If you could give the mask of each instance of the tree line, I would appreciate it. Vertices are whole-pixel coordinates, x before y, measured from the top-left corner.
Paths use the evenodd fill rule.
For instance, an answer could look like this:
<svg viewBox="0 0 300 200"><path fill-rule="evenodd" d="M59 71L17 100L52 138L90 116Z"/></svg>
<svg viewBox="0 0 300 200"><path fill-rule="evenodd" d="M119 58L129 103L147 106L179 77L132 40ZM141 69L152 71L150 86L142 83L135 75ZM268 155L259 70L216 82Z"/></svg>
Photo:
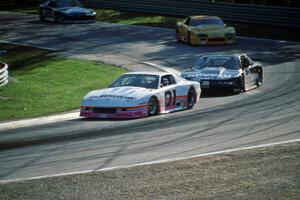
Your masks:
<svg viewBox="0 0 300 200"><path fill-rule="evenodd" d="M300 0L209 0L207 1L224 2L232 3L249 4L259 5L274 6L278 6L295 7L300 7Z"/></svg>

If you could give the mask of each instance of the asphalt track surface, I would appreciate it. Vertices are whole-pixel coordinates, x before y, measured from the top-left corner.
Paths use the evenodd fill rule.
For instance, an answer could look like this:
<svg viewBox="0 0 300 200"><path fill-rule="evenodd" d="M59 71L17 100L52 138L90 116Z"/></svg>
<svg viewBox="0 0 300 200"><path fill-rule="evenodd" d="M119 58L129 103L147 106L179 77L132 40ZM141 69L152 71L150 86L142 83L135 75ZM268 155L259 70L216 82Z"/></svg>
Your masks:
<svg viewBox="0 0 300 200"><path fill-rule="evenodd" d="M243 52L264 64L264 84L260 88L236 95L217 93L203 95L195 109L142 119L120 121L78 119L38 126L0 131L0 180L31 177L61 173L75 172L83 170L96 170L104 168L187 156L223 150L295 139L300 139L300 54L300 43L256 39L252 38L239 38L238 44L229 46L215 46L193 47L175 42L174 30L157 28L106 24L99 23L89 24L67 24L39 23L36 16L4 12L0 12L0 40L58 49L64 56L78 57L103 61L127 67L132 70L150 70L142 62L149 62L173 68L180 71L191 67L199 55L206 53L238 53Z"/></svg>

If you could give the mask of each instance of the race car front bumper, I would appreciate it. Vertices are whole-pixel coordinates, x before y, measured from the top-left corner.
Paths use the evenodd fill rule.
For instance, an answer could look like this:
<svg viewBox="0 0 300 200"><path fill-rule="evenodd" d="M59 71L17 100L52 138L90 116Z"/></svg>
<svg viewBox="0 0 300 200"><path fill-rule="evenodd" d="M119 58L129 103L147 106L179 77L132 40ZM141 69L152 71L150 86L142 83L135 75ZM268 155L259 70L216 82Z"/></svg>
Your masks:
<svg viewBox="0 0 300 200"><path fill-rule="evenodd" d="M232 44L236 43L236 36L233 34L226 34L222 37L214 37L210 36L207 34L200 34L194 35L194 33L191 37L191 43L194 45L211 45L228 44Z"/></svg>
<svg viewBox="0 0 300 200"><path fill-rule="evenodd" d="M62 20L61 23L91 23L96 22L96 16L80 15L74 15L70 16L66 15L60 15L62 16Z"/></svg>
<svg viewBox="0 0 300 200"><path fill-rule="evenodd" d="M103 107L97 107L81 106L80 111L80 116L83 117L92 118L111 119L129 119L145 117L149 115L148 112L148 105L143 105L145 106L141 106L125 108L124 107L120 108L110 107L111 108Z"/></svg>
<svg viewBox="0 0 300 200"><path fill-rule="evenodd" d="M230 90L241 89L241 80L239 76L238 78L222 80L202 80L200 81L201 89L207 90L210 89L214 89L219 90L217 89L226 90Z"/></svg>

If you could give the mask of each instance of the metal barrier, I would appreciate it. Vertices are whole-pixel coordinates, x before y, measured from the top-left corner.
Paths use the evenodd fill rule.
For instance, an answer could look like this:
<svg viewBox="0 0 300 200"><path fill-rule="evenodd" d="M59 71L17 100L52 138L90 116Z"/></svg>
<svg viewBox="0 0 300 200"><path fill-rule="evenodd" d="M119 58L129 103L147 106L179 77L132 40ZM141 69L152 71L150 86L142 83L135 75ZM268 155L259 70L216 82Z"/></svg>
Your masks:
<svg viewBox="0 0 300 200"><path fill-rule="evenodd" d="M5 63L0 61L0 87L5 86L8 82L8 65Z"/></svg>
<svg viewBox="0 0 300 200"><path fill-rule="evenodd" d="M84 0L83 2L90 7L94 7L110 9L115 9L124 11L145 12L157 14L180 16L203 15L216 15L223 18L225 20L239 22L274 25L293 27L300 27L300 9L298 8L267 6L254 5L231 3L224 3L199 0L128 0Z"/></svg>

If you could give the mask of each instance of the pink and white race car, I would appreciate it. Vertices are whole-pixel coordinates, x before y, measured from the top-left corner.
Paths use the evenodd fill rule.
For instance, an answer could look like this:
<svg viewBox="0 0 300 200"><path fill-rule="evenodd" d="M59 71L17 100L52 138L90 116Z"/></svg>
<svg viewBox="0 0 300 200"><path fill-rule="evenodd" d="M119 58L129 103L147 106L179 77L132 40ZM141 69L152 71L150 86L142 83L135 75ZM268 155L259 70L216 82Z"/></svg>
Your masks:
<svg viewBox="0 0 300 200"><path fill-rule="evenodd" d="M82 100L80 108L80 116L91 118L111 118L122 119L137 118L149 116L181 110L193 108L199 99L201 91L199 82L186 80L174 74L162 72L130 72L122 75L112 83L112 85L108 88L92 91L87 94Z"/></svg>

